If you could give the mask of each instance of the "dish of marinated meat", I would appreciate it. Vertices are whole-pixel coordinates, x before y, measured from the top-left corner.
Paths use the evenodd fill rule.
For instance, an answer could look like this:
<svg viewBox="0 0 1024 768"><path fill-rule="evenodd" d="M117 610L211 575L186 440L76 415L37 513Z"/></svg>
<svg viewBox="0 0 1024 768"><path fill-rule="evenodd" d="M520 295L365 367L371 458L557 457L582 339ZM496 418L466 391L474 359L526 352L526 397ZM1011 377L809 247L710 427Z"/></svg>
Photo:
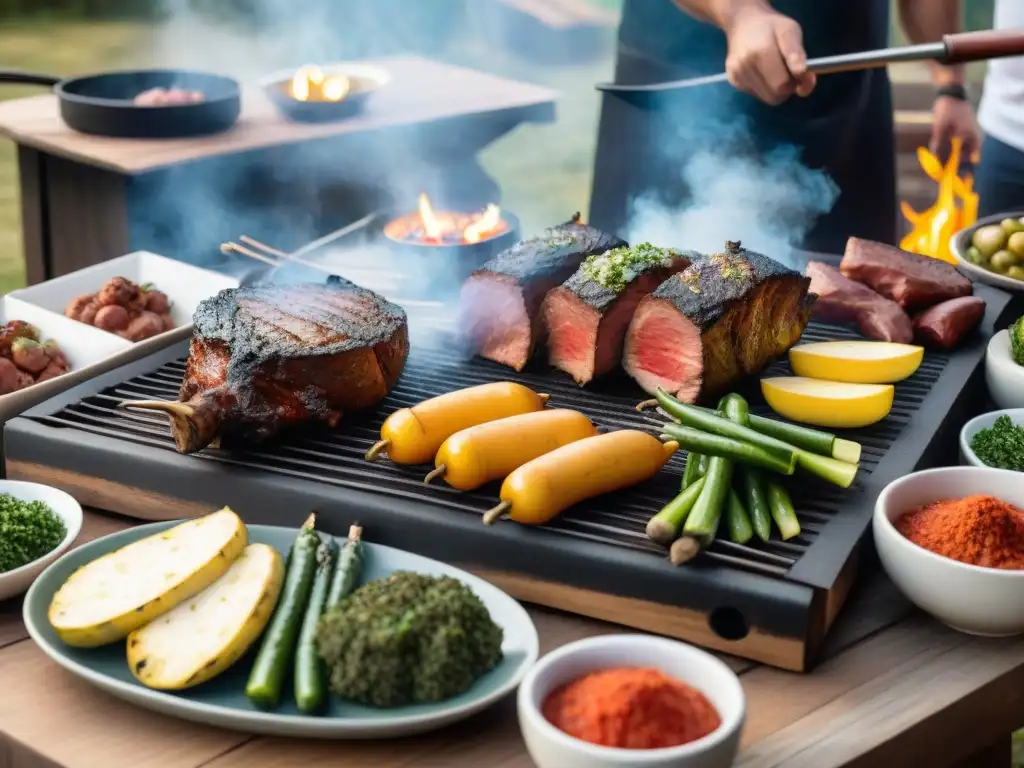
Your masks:
<svg viewBox="0 0 1024 768"><path fill-rule="evenodd" d="M653 291L670 276L688 267L693 255L643 244L632 248L619 248L586 258L582 265L566 282L550 291L544 301L542 312L547 334L549 361L552 366L569 373L580 386L618 367L628 326L641 299Z"/></svg>
<svg viewBox="0 0 1024 768"><path fill-rule="evenodd" d="M0 395L5 395L64 374L71 369L66 357L55 340L41 341L39 329L24 321L12 320L0 327Z"/></svg>
<svg viewBox="0 0 1024 768"><path fill-rule="evenodd" d="M148 285L142 287L123 277L114 277L107 281L97 293L79 295L66 305L64 314L69 318L118 335L130 341L138 342L176 327L170 315L170 303L166 294Z"/></svg>
<svg viewBox="0 0 1024 768"><path fill-rule="evenodd" d="M742 248L739 242L726 242L726 251L696 260L689 268L668 278L658 289L640 301L626 335L623 362L626 371L649 393L661 388L688 403L723 393L744 376L757 374L796 344L808 322L814 300L808 293L810 280L763 255Z"/></svg>
<svg viewBox="0 0 1024 768"><path fill-rule="evenodd" d="M473 352L485 358L508 366L520 371L526 365L543 334L541 304L548 291L566 281L581 265L587 257L627 245L623 240L583 224L578 213L570 221L547 230L539 236L521 241L501 253L469 276L462 287L460 297L460 326Z"/></svg>
<svg viewBox="0 0 1024 768"><path fill-rule="evenodd" d="M178 452L196 452L221 437L226 445L267 439L287 427L316 421L334 426L344 413L373 407L389 394L404 369L409 350L407 319L404 310L373 292L332 276L325 285L312 283L228 289L201 303L194 314L195 328L178 402L150 401L124 403L125 407L147 408L167 413Z"/></svg>

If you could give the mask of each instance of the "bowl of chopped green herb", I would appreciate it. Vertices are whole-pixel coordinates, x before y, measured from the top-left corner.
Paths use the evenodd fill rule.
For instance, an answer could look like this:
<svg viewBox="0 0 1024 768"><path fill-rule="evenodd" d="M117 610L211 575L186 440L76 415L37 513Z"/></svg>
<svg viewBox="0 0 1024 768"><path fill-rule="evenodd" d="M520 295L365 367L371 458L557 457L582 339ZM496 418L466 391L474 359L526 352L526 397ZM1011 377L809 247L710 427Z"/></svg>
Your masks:
<svg viewBox="0 0 1024 768"><path fill-rule="evenodd" d="M68 494L56 488L29 482L0 480L0 601L12 598L25 592L40 573L70 547L80 533L83 517L81 506Z"/></svg>
<svg viewBox="0 0 1024 768"><path fill-rule="evenodd" d="M986 381L991 398L999 409L1024 408L1024 316L1010 327L993 335L988 345L985 360Z"/></svg>
<svg viewBox="0 0 1024 768"><path fill-rule="evenodd" d="M959 434L961 463L982 467L990 467L1024 472L1024 408L995 411L978 416L966 423Z"/></svg>

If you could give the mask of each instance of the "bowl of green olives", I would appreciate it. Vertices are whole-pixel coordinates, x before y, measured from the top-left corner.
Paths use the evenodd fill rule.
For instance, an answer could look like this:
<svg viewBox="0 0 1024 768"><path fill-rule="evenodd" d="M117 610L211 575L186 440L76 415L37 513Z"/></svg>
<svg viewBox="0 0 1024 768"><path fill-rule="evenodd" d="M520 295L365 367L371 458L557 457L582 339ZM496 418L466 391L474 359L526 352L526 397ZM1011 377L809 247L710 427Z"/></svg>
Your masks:
<svg viewBox="0 0 1024 768"><path fill-rule="evenodd" d="M1024 215L1015 213L994 215L980 220L973 226L953 235L950 245L950 250L960 268L973 279L1010 291L1024 293Z"/></svg>

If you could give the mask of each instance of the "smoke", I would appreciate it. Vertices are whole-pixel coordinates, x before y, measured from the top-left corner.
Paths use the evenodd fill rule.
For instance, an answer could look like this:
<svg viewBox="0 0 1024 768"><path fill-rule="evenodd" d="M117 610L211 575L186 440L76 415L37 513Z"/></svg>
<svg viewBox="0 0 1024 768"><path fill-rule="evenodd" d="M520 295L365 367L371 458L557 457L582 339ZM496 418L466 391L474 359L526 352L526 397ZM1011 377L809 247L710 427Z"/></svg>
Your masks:
<svg viewBox="0 0 1024 768"><path fill-rule="evenodd" d="M632 202L628 240L692 249L707 253L721 251L726 240L740 240L747 247L789 263L791 250L799 245L819 217L831 210L839 190L827 174L804 167L794 146L783 146L761 157L731 156L722 152L702 150L685 163L681 173L682 182L692 191L692 198L683 206L674 208L666 205L653 195L642 196Z"/></svg>
<svg viewBox="0 0 1024 768"><path fill-rule="evenodd" d="M654 106L652 126L640 156L657 188L642 192L630 201L626 238L631 242L645 242L706 252L721 251L726 240L741 240L745 246L793 266L791 255L821 216L831 210L840 190L825 171L813 170L804 163L799 149L784 140L805 131L813 121L804 101L786 105L793 110L781 118L775 108L751 102L750 98L725 84L693 87L673 94L670 101ZM706 62L706 72L715 72L723 66L718 60ZM777 130L781 120L791 120L789 130ZM839 142L840 129L829 138Z"/></svg>
<svg viewBox="0 0 1024 768"><path fill-rule="evenodd" d="M307 141L240 154L218 156L137 176L130 182L129 213L132 245L202 266L243 274L261 266L240 256L222 256L219 244L244 234L287 253L373 212L390 213L414 209L417 194L427 190L438 209L457 207L464 201L445 198L437 169L423 162L423 138L395 130L362 134L351 139ZM458 39L464 21L458 12L463 0L320 0L161 0L161 22L145 42L147 66L217 72L239 80L248 106L262 79L275 72L290 72L303 65L402 55L433 55L445 60L444 48ZM333 265L345 277L396 299L394 254L376 238L384 219L334 245L356 255ZM422 265L403 259L411 283L435 280L444 269L433 268L429 276ZM491 200L492 189L457 190L450 197L466 192L480 208ZM272 279L294 279L294 270L278 270ZM437 83L438 98L445 98L445 83Z"/></svg>

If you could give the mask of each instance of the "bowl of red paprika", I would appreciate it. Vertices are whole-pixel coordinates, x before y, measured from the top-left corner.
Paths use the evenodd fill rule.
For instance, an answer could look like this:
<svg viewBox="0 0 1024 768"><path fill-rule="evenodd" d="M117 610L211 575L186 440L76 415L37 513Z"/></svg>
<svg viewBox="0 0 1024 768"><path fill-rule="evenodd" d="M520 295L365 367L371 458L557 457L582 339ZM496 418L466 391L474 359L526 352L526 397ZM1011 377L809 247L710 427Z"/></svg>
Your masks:
<svg viewBox="0 0 1024 768"><path fill-rule="evenodd" d="M953 629L973 635L1000 637L1024 633L1024 483L1019 472L988 467L963 466L938 468L913 473L891 482L877 498L873 521L874 540L883 567L899 589L913 603Z"/></svg>
<svg viewBox="0 0 1024 768"><path fill-rule="evenodd" d="M520 726L529 754L539 768L726 768L734 762L745 717L745 696L738 678L727 665L709 653L677 641L638 634L621 634L589 638L566 645L546 655L530 670L519 687L517 703Z"/></svg>

